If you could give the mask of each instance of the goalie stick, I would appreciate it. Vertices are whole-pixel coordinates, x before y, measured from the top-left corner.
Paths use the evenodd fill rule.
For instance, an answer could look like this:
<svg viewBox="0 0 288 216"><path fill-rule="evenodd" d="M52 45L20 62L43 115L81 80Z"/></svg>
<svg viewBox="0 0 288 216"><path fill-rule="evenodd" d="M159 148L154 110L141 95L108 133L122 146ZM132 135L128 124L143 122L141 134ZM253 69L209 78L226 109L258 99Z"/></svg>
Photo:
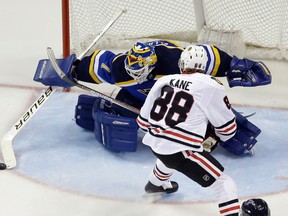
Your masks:
<svg viewBox="0 0 288 216"><path fill-rule="evenodd" d="M17 162L12 144L13 144L13 140L14 138L24 126L31 118L43 105L47 100L59 87L55 87L49 86L45 91L44 93L40 95L40 96L14 125L4 136L1 141L1 151L4 162L5 163L0 163L0 170L6 169L10 169L14 168L17 164ZM78 59L81 60L91 49L114 23L126 10L121 9L105 27L100 33L93 41L90 45L84 52L79 55Z"/></svg>

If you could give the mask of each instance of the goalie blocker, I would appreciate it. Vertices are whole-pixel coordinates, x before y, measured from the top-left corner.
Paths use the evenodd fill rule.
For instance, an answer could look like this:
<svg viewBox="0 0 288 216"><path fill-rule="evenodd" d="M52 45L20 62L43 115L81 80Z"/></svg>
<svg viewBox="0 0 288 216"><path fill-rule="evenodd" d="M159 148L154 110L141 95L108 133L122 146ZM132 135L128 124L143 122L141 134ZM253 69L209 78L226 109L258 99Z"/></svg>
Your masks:
<svg viewBox="0 0 288 216"><path fill-rule="evenodd" d="M53 67L51 61L48 59L43 59L38 62L38 65L35 74L33 78L34 81L42 83L43 85L50 86L57 86L67 88L74 86L64 81L57 73ZM61 59L57 59L57 62L61 70L65 71L65 74L72 80L74 79L71 73L73 65L76 59L76 55L72 54L66 58Z"/></svg>

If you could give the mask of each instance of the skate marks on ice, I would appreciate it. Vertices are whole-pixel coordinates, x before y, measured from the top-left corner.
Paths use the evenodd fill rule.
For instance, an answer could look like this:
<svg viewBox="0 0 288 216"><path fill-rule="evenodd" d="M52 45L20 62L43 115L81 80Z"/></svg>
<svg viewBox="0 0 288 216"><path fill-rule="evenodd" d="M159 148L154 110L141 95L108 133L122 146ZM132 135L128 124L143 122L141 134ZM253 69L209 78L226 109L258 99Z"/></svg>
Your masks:
<svg viewBox="0 0 288 216"><path fill-rule="evenodd" d="M143 200L144 188L150 171L154 165L155 158L148 148L140 143L144 134L140 129L138 133L138 150L133 153L117 153L109 151L96 141L93 132L86 131L75 124L74 119L74 110L79 94L74 92L67 93L56 92L27 124L15 139L13 144L18 163L15 171L28 178L57 188L87 195L112 199L133 200ZM285 130L288 119L288 110L283 110L249 107L235 107L236 110L245 114L256 112L249 120L261 128L262 132L258 138L258 142L255 147L255 155L246 157L240 157L232 155L219 147L212 153L224 166L226 170L235 180L238 186L240 197L256 196L278 192L287 190L288 180L288 172L286 160L288 135ZM179 183L179 188L178 192L160 198L161 202L185 202L208 201L213 199L208 191L197 185L181 174L175 172L170 179ZM156 201L151 197L152 202Z"/></svg>

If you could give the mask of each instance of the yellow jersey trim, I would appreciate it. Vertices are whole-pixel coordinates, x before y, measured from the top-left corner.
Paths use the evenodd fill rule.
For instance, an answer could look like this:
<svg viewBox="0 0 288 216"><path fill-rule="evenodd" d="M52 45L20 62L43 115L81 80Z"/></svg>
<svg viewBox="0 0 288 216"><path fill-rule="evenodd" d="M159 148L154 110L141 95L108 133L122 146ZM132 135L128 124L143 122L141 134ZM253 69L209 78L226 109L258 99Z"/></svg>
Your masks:
<svg viewBox="0 0 288 216"><path fill-rule="evenodd" d="M220 55L217 49L213 46L211 46L212 49L215 56L215 62L213 70L211 74L213 76L215 76L217 74L219 67L221 63Z"/></svg>
<svg viewBox="0 0 288 216"><path fill-rule="evenodd" d="M100 50L96 50L92 56L91 60L90 61L89 70L89 74L92 79L98 84L102 82L98 79L98 78L94 72L94 67L95 59L96 55L100 52Z"/></svg>

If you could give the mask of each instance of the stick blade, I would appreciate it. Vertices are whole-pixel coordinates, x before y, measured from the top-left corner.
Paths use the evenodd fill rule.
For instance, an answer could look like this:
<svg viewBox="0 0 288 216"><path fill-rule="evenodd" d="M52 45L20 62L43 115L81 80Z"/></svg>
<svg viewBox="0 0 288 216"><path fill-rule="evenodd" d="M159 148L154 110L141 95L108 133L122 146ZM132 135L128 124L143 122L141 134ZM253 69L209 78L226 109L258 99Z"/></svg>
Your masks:
<svg viewBox="0 0 288 216"><path fill-rule="evenodd" d="M13 138L8 136L4 136L2 140L1 141L1 149L4 162L6 164L7 168L7 169L11 169L15 167L16 167L17 164L15 155L12 144L13 140Z"/></svg>

